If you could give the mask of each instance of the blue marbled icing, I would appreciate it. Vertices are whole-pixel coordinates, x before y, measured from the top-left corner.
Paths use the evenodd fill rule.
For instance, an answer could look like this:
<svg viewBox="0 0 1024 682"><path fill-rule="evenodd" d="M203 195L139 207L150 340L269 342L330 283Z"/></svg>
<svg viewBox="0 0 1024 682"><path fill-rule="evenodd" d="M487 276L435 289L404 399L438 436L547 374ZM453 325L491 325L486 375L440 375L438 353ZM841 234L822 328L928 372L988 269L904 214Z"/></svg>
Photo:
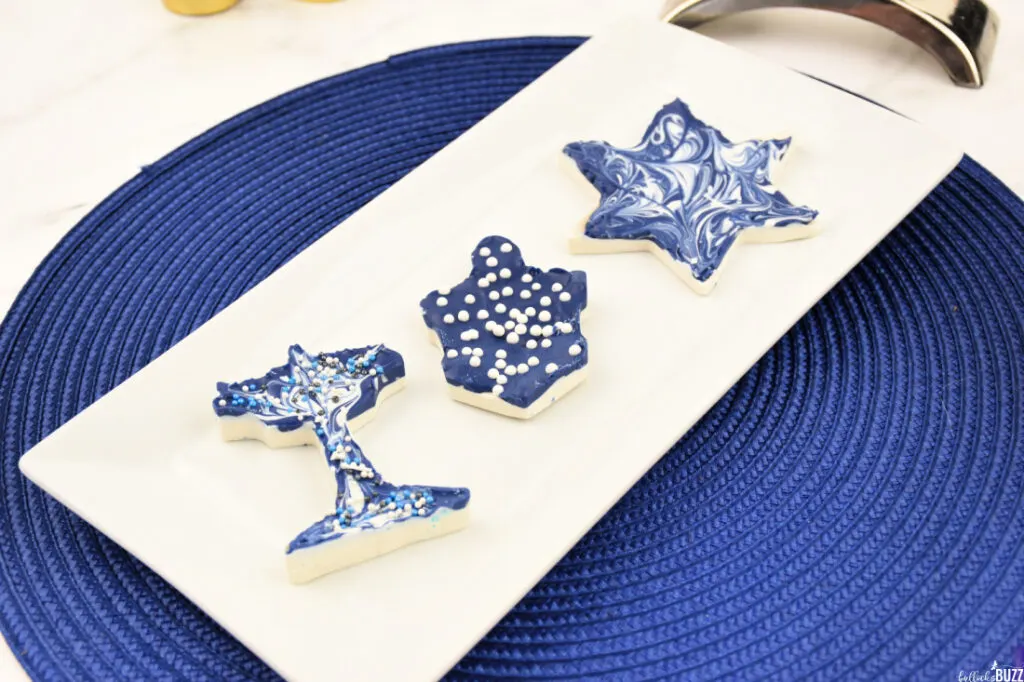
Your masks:
<svg viewBox="0 0 1024 682"><path fill-rule="evenodd" d="M462 509L468 504L470 492L463 488L396 485L385 481L351 436L348 423L376 405L381 391L388 385L405 376L404 362L400 354L382 345L311 355L296 344L289 348L289 363L272 369L262 377L231 383L217 383L218 395L212 403L218 417L230 418L250 415L281 431L291 431L305 424L312 426L337 483L336 510L302 532L289 544L288 552L310 547L355 533L369 531L413 518L428 518L440 511Z"/></svg>
<svg viewBox="0 0 1024 682"><path fill-rule="evenodd" d="M356 533L376 530L388 525L405 521L414 518L424 518L429 521L439 520L444 513L464 509L469 502L470 492L464 488L454 488L411 486L396 486L383 481L369 489L371 496L367 497L361 510L347 509L340 504L336 513L329 514L302 532L289 544L288 552L316 546L327 541Z"/></svg>
<svg viewBox="0 0 1024 682"><path fill-rule="evenodd" d="M581 333L579 318L587 303L587 285L585 272L554 269L546 271L525 264L519 248L504 236L489 236L480 241L473 253L471 275L445 293L435 290L422 299L420 306L425 324L438 335L444 350L442 365L447 382L476 393L493 393L500 385L499 398L521 409L529 406L559 379L585 367L588 357L587 342ZM492 330L491 323L501 326L500 336ZM508 374L508 365L517 367L515 375ZM461 311L469 315L467 320L458 319ZM518 332L508 324L521 325ZM505 383L493 376L496 370ZM474 356L481 363L474 367Z"/></svg>
<svg viewBox="0 0 1024 682"><path fill-rule="evenodd" d="M706 282L715 272L741 231L750 228L777 228L814 221L818 211L793 204L769 183L772 166L784 157L792 138L732 143L720 131L695 117L688 106L678 99L661 108L637 147L621 149L602 141L574 142L563 150L601 194L601 202L586 224L585 235L598 239L649 239L680 262L688 265L695 279Z"/></svg>
<svg viewBox="0 0 1024 682"><path fill-rule="evenodd" d="M289 363L272 369L265 376L232 383L217 383L218 396L212 401L216 415L223 417L249 414L282 431L290 431L317 420L316 410L324 410L332 423L354 419L376 405L379 393L383 388L405 376L404 362L400 354L381 345L321 354L315 356L307 354L299 345L289 347Z"/></svg>

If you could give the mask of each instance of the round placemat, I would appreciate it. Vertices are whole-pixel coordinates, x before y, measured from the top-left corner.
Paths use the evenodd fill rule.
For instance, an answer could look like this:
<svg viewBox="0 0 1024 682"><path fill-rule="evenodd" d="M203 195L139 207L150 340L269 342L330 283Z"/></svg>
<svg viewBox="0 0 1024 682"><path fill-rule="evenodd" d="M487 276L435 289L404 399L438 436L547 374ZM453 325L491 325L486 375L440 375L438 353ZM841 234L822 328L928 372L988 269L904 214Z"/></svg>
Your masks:
<svg viewBox="0 0 1024 682"><path fill-rule="evenodd" d="M1024 386L1024 209L1019 199L977 164L967 159L870 256L771 350L449 674L454 679L579 677L700 679L956 679L959 673L1012 662L1024 640L1024 552L1022 395ZM271 671L158 576L20 476L16 461L26 450L177 341L504 101L579 44L578 39L528 39L455 45L412 53L298 89L227 121L146 168L86 216L41 264L0 326L0 432L3 438L0 525L0 628L34 679L273 679Z"/></svg>

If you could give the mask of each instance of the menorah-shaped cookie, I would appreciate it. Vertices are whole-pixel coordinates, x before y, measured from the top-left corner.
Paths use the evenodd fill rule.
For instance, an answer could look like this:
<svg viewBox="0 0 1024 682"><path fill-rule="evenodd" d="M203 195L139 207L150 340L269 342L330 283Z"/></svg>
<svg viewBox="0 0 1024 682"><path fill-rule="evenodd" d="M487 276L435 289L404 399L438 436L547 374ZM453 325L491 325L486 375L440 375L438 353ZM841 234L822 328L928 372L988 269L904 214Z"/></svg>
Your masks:
<svg viewBox="0 0 1024 682"><path fill-rule="evenodd" d="M394 484L385 481L350 434L373 417L380 402L401 388L406 373L401 354L382 345L311 355L296 344L289 349L289 362L260 377L234 383L220 383L213 405L226 440L255 439L275 448L308 444L321 446L338 483L335 510L299 534L287 547L287 568L291 582L303 583L339 569L388 553L408 544L456 531L468 525L468 489Z"/></svg>

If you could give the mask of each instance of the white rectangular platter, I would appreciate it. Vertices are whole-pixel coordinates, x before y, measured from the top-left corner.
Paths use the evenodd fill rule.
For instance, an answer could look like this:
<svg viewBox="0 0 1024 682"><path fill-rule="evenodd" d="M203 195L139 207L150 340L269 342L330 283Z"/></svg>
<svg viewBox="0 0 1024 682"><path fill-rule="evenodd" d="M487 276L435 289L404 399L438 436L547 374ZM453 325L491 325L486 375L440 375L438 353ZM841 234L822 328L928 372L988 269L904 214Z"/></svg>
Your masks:
<svg viewBox="0 0 1024 682"><path fill-rule="evenodd" d="M168 352L42 442L20 461L25 474L167 579L285 677L294 681L393 679L427 680L439 677L482 637L602 515L761 355L853 266L955 166L961 153L909 121L822 84L679 28L635 22L594 38L504 106ZM283 551L288 540L332 508L334 486L317 449L270 450L257 443L223 443L210 405L216 380L251 377L285 361L287 345L297 342L316 352L380 341L405 354L409 383L357 437L369 457L391 481L471 487L473 523L461 533L414 546L300 587L286 582ZM819 208L822 234L805 242L738 246L712 295L699 298L650 254L569 256L565 244L596 204L597 195L560 153L565 142L602 138L623 147L637 143L655 111L677 96L733 140L792 134L795 142L777 183L793 201ZM591 346L588 382L528 423L506 419L451 401L419 314L418 300L433 288L453 285L466 275L473 246L488 234L503 234L521 245L528 264L588 271L590 307L583 328ZM394 623L423 623L423 627L389 627Z"/></svg>

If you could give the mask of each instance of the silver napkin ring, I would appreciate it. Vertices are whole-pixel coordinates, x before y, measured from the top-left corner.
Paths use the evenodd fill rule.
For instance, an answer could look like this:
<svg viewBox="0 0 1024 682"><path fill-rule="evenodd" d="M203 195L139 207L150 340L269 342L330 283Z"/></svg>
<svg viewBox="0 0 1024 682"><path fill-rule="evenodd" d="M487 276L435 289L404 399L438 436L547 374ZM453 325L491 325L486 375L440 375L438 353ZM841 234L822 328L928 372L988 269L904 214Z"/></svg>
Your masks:
<svg viewBox="0 0 1024 682"><path fill-rule="evenodd" d="M663 11L663 20L683 27L690 28L726 15L760 8L793 7L833 11L866 20L888 29L917 44L936 58L958 86L981 88L987 76L998 34L998 16L983 0L668 0Z"/></svg>

